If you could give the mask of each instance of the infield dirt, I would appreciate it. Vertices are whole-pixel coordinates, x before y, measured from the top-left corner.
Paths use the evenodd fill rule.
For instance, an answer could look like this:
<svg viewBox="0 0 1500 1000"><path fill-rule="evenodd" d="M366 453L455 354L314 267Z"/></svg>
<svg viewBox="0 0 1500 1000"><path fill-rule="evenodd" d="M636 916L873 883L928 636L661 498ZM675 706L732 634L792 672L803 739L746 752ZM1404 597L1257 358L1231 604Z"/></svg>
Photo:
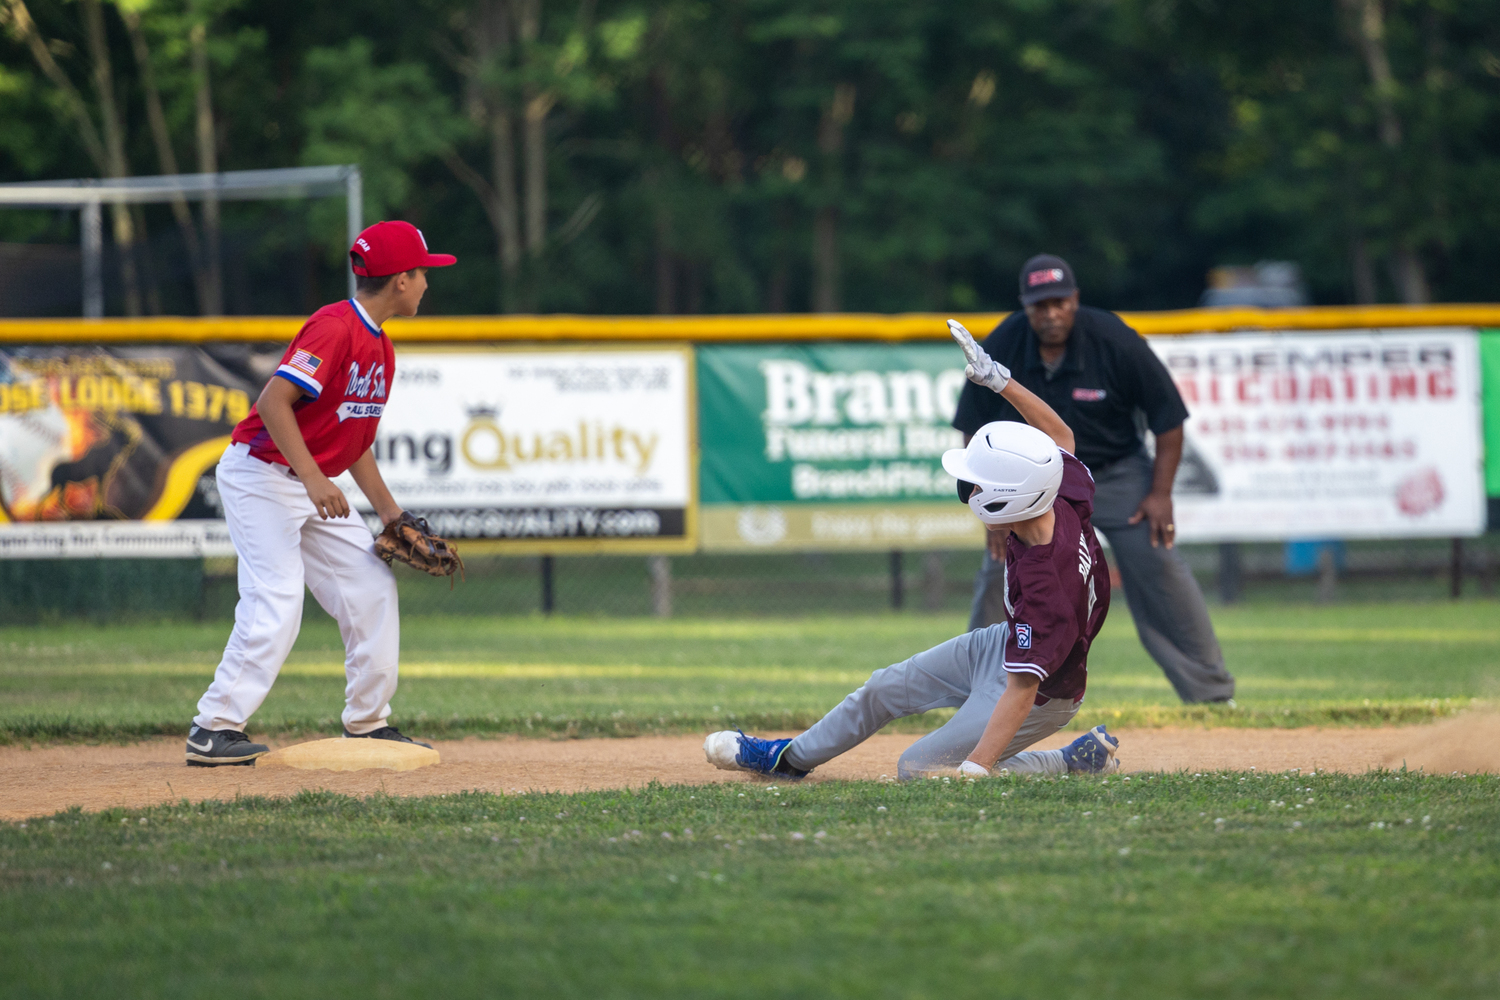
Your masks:
<svg viewBox="0 0 1500 1000"><path fill-rule="evenodd" d="M18 820L79 806L88 811L241 796L289 796L308 788L354 795L385 794L415 796L477 790L508 794L535 791L569 792L647 785L758 780L744 773L719 771L704 762L701 735L614 739L546 740L509 737L436 742L443 763L408 772L185 767L182 738L161 738L125 745L0 746L0 820ZM1325 769L1344 772L1403 767L1435 773L1500 772L1500 714L1462 716L1432 725L1407 727L1272 729L1217 728L1119 730L1124 771ZM895 774L897 757L918 735L880 735L818 770L808 781L874 779ZM1064 732L1038 745L1039 750L1064 745L1077 735ZM269 741L273 748L297 741Z"/></svg>

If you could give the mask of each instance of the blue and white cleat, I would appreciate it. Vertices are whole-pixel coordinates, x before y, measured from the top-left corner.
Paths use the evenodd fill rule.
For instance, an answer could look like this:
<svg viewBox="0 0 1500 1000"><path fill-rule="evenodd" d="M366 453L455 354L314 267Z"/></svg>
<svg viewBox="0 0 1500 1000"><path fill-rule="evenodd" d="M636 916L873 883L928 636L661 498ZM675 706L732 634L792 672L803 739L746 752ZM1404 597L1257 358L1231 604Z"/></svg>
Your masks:
<svg viewBox="0 0 1500 1000"><path fill-rule="evenodd" d="M1119 740L1107 733L1105 726L1100 724L1061 750L1070 772L1091 773L1102 773L1118 769L1120 765L1116 756Z"/></svg>
<svg viewBox="0 0 1500 1000"><path fill-rule="evenodd" d="M720 731L709 735L705 741L704 748L707 761L717 768L725 770L738 770L767 775L776 775L794 778L805 777L809 772L795 768L783 759L785 752L792 739L769 740L746 735L738 731Z"/></svg>

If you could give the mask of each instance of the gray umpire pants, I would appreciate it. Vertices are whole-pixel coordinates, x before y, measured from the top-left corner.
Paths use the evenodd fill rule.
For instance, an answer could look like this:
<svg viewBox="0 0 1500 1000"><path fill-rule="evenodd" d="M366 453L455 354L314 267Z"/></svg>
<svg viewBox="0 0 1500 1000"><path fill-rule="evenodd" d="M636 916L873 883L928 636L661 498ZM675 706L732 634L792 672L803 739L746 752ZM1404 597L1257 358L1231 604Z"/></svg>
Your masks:
<svg viewBox="0 0 1500 1000"><path fill-rule="evenodd" d="M897 664L873 672L869 680L814 725L793 740L785 754L789 764L808 771L853 748L893 720L938 708L955 707L959 710L944 726L920 739L903 753L897 764L898 778L905 780L936 772L951 772L968 757L980 739L1007 684L1008 675L1003 666L1003 648L1009 626L1004 623L962 634ZM1067 773L1060 751L1024 751L1027 747L1065 727L1076 713L1081 702L1056 698L1033 708L995 766L1017 773Z"/></svg>
<svg viewBox="0 0 1500 1000"><path fill-rule="evenodd" d="M1153 474L1153 461L1144 452L1116 462L1096 475L1093 525L1105 535L1115 558L1128 605L1142 643L1185 704L1228 699L1235 694L1235 679L1227 670L1202 594L1185 561L1175 549L1151 546L1149 522L1127 523L1150 490ZM1004 620L1004 565L991 559L987 551L976 581L969 628L973 630Z"/></svg>

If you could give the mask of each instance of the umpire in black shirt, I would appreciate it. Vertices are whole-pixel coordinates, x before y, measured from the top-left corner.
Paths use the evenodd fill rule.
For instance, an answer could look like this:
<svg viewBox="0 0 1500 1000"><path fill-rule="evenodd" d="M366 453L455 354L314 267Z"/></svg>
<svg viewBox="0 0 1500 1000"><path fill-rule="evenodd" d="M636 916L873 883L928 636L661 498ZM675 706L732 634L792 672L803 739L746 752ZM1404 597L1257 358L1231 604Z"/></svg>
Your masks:
<svg viewBox="0 0 1500 1000"><path fill-rule="evenodd" d="M1172 485L1183 448L1183 424L1189 413L1166 369L1143 339L1112 312L1081 305L1071 267L1058 256L1038 255L1027 262L1020 273L1020 298L1025 310L1008 316L982 343L987 354L1011 370L1012 377L1048 403L1075 432L1077 457L1091 470L1096 484L1093 525L1105 534L1119 570L1129 608L1141 640L1184 702L1228 701L1235 691L1197 583L1174 547ZM1006 400L985 388L969 382L962 391L953 424L968 439L988 421L1022 419ZM986 555L976 582L970 630L1004 621L1004 565ZM1141 426L1156 435L1155 459L1146 453Z"/></svg>

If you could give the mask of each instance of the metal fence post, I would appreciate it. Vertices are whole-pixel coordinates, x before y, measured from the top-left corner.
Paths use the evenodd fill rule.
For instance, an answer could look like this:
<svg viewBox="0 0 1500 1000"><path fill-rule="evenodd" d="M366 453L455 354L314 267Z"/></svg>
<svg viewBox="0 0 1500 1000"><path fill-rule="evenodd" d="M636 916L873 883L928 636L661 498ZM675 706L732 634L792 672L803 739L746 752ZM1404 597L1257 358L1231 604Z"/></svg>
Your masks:
<svg viewBox="0 0 1500 1000"><path fill-rule="evenodd" d="M217 230L218 207L222 201L346 196L350 244L362 229L362 175L357 164L100 179L80 178L45 181L0 183L0 206L56 207L79 210L83 289L82 315L87 319L104 316L102 203L129 205L195 200L203 201L208 235L212 238ZM220 240L214 237L203 247L212 273L219 274ZM351 271L348 286L351 296L356 286Z"/></svg>
<svg viewBox="0 0 1500 1000"><path fill-rule="evenodd" d="M1241 549L1237 542L1220 543L1219 550L1218 582L1221 601L1226 604L1232 604L1238 601L1241 595L1243 574L1241 560Z"/></svg>
<svg viewBox="0 0 1500 1000"><path fill-rule="evenodd" d="M362 174L359 165L352 165L347 168L345 180L346 186L347 232L346 246L352 246L355 240L363 230L362 217ZM354 297L356 290L356 278L351 266L347 278L347 290L350 298Z"/></svg>
<svg viewBox="0 0 1500 1000"><path fill-rule="evenodd" d="M925 608L930 611L941 610L946 591L943 556L937 552L929 552L924 559L923 587L925 594Z"/></svg>
<svg viewBox="0 0 1500 1000"><path fill-rule="evenodd" d="M659 555L647 558L648 568L651 579L652 608L654 616L663 618L671 617L673 609L671 562L668 556Z"/></svg>
<svg viewBox="0 0 1500 1000"><path fill-rule="evenodd" d="M555 605L554 596L554 558L551 554L540 556L541 612L549 616L553 613Z"/></svg>
<svg viewBox="0 0 1500 1000"><path fill-rule="evenodd" d="M84 318L102 318L104 314L102 223L101 203L97 201L88 201L81 206L80 213L82 272L82 314Z"/></svg>
<svg viewBox="0 0 1500 1000"><path fill-rule="evenodd" d="M1464 555L1462 538L1456 537L1452 539L1450 573L1450 598L1457 600L1462 596L1463 575L1463 563Z"/></svg>
<svg viewBox="0 0 1500 1000"><path fill-rule="evenodd" d="M1318 576L1317 589L1317 600L1321 602L1331 602L1336 598L1338 576L1337 557L1333 543L1324 543L1319 549L1317 557Z"/></svg>
<svg viewBox="0 0 1500 1000"><path fill-rule="evenodd" d="M892 550L890 554L891 604L893 610L900 610L904 605L903 555L902 550Z"/></svg>

